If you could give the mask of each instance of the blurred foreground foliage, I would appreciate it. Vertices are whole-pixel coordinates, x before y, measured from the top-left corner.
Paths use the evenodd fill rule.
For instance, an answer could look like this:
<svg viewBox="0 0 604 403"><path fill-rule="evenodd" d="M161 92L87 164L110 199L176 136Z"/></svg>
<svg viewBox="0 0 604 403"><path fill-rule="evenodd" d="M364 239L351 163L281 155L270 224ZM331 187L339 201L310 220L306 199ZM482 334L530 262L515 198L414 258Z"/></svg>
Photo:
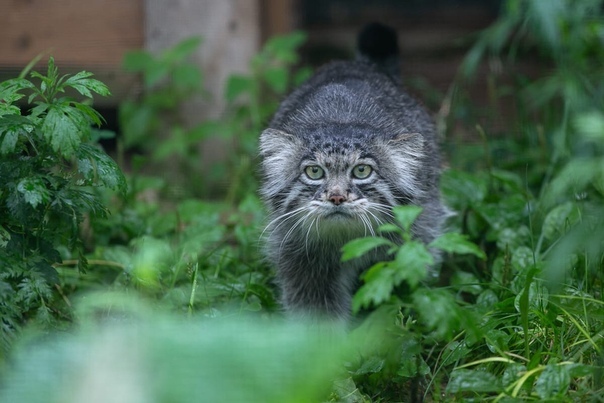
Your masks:
<svg viewBox="0 0 604 403"><path fill-rule="evenodd" d="M226 116L188 128L178 113L190 97L203 96L203 76L188 60L201 41L193 37L158 55L136 51L125 58L125 69L141 76L145 92L120 106L121 136L116 164L96 144L110 134L89 128L102 122L89 103L93 93L107 95L107 89L87 73L60 77L51 59L46 76L36 73L0 84L0 398L9 401L81 401L102 382L104 393L130 401L192 401L202 397L214 401L503 401L598 401L604 392L604 301L604 25L602 0L507 1L494 24L479 35L460 68L457 80L442 100L446 113L439 116L452 167L442 177L442 195L456 214L450 221L450 231L427 247L444 251L441 286L424 286L431 257L425 246L412 240L408 231L419 211L410 206L396 209L397 226L385 226L381 232L398 231L407 242L400 247L381 237L354 240L343 249L343 259L355 259L376 246L389 246L393 261L379 263L365 272L353 303L358 317L346 336L336 325L299 326L280 322L271 274L261 258L260 230L265 222L254 173L257 137L284 94L310 74L308 69L296 69L297 49L306 39L301 33L271 39L251 63L249 75L231 76L225 88ZM200 140L219 139L229 145L228 159L210 171L201 164ZM490 104L477 106L468 94L473 76L487 63ZM522 72L525 60L543 67L537 77ZM23 115L15 104L27 94L32 111ZM148 166L170 166L171 176L148 170ZM82 102L63 95L70 88L88 101ZM509 113L503 126L498 119L501 106ZM207 197L226 183L221 198ZM131 172L124 176L118 166L129 162ZM468 143L468 133L480 139Z"/></svg>

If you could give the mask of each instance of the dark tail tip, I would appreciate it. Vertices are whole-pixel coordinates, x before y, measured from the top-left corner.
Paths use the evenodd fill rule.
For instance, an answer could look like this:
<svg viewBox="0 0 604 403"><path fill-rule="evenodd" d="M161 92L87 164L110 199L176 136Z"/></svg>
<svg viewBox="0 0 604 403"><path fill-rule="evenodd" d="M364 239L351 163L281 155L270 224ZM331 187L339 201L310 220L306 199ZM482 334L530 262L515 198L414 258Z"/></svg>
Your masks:
<svg viewBox="0 0 604 403"><path fill-rule="evenodd" d="M399 55L398 39L396 31L391 27L378 23L370 23L363 28L358 35L357 44L359 53L364 56L378 63L382 62L389 58L395 57Z"/></svg>

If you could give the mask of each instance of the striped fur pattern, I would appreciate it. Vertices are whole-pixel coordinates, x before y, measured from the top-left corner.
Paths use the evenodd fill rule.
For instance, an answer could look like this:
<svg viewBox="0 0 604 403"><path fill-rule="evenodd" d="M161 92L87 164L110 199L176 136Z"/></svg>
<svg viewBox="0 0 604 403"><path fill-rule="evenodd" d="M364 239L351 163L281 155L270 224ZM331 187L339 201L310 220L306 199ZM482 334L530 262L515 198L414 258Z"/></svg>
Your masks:
<svg viewBox="0 0 604 403"><path fill-rule="evenodd" d="M353 238L375 235L378 226L392 221L392 207L409 204L420 205L425 209L413 228L415 237L427 243L439 235L446 212L440 200L438 186L441 166L433 122L423 107L403 90L392 70L392 54L388 58L388 66L361 55L357 61L335 62L326 66L284 100L269 126L260 137L263 179L261 192L270 215L265 231L267 257L276 268L283 306L290 312L305 315L346 319L350 311L351 300L360 271L375 262L386 258L380 250L364 258L341 263L341 247Z"/></svg>

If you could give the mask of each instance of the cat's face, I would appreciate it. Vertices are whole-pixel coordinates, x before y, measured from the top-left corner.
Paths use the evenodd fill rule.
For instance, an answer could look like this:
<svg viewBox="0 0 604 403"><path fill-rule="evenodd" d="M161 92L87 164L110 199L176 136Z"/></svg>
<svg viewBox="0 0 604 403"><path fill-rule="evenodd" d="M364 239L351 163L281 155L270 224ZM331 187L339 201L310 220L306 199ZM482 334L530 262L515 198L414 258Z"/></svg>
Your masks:
<svg viewBox="0 0 604 403"><path fill-rule="evenodd" d="M267 229L280 227L291 236L299 235L307 239L349 238L374 234L377 227L391 219L391 207L409 202L409 195L418 193L414 186L414 176L412 159L421 156L421 135L402 136L389 141L368 137L358 140L332 138L328 141L313 141L312 136L306 143L298 137L268 128L261 136L261 150L265 180L262 193L272 210L273 218Z"/></svg>

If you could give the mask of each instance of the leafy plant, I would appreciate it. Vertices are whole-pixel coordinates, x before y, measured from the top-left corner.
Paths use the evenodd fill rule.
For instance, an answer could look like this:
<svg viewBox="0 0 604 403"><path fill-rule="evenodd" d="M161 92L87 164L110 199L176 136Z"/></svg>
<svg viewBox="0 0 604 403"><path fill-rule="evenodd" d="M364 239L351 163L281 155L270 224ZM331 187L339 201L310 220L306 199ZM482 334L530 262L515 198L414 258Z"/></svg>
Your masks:
<svg viewBox="0 0 604 403"><path fill-rule="evenodd" d="M142 151L133 165L156 165L168 158L181 161L183 169L199 158L198 140L216 136L230 145L230 157L214 174L188 169L182 183L204 182L200 188L168 193L171 178L133 170L126 195L115 198L115 190L124 191L124 180L114 163L93 145L98 133L89 127L101 119L87 103L79 103L62 92L68 90L85 98L107 91L87 73L59 77L51 59L48 74L0 83L0 333L4 347L11 345L11 359L0 363L0 398L49 399L86 389L87 383L73 374L110 374L98 359L92 364L86 359L117 351L108 366L118 369L123 348L137 354L119 385L141 385L130 376L151 378L153 394L173 400L195 400L207 393L227 401L256 392L262 401L328 400L333 401L598 401L602 395L603 279L603 166L604 134L602 60L602 1L553 0L545 5L525 0L509 0L495 24L480 35L461 68L459 79L444 102L451 106L449 118L479 138L475 145L457 141L441 183L443 198L456 215L448 222L450 232L427 246L414 240L409 229L420 210L409 206L396 209L396 224L382 227L380 236L353 241L343 249L344 259L354 259L377 247L390 251L391 259L368 269L353 303L358 317L344 341L330 327L327 337L315 339L317 328L299 329L274 323L277 310L270 271L261 258L258 238L265 214L255 193L254 160L257 136L270 118L281 94L308 74L308 69L290 72L298 61L296 50L305 38L301 33L270 40L250 65L250 74L230 77L224 93L228 106L225 116L187 129L179 118L179 105L202 92L203 77L186 61L201 41L192 38L157 56L140 51L130 56L125 63L142 77L146 92L121 110L123 132L126 145ZM487 58L495 68L488 78L491 104L485 109L472 104L464 89L479 63ZM34 327L14 344L15 329L24 323L40 324L40 319L70 331L57 342L28 343L41 334ZM545 67L538 79L523 73L516 65L527 58ZM501 105L513 105L514 112L498 130L490 127ZM438 285L431 281L434 249L443 253ZM160 371L165 360L177 360L182 372ZM17 105L28 94L36 103L23 115ZM141 298L144 313L122 298L124 294ZM210 192L214 179L230 184L223 192ZM80 308L108 289L119 293L103 294L103 303ZM253 391L239 380L255 379ZM71 380L67 392L57 377ZM189 372L207 374L192 381ZM165 129L171 140L155 135ZM254 326L242 319L251 313ZM195 195L212 196L201 201Z"/></svg>
<svg viewBox="0 0 604 403"><path fill-rule="evenodd" d="M292 68L298 61L297 48L305 41L306 35L300 32L290 34L269 39L263 48L251 61L249 75L235 74L230 76L225 86L224 95L227 105L225 113L219 119L207 119L192 127L187 127L179 109L184 103L196 96L207 95L203 90L203 77L196 65L188 61L194 51L201 43L200 38L189 38L157 55L144 51L134 51L127 54L124 60L126 70L141 75L145 87L139 99L126 101L120 105L120 125L123 132L123 149L138 148L147 153L155 164L177 160L181 166L170 179L180 184L180 191L193 196L200 195L206 198L220 198L225 192L227 200L234 203L242 200L257 187L254 176L249 173L254 170L254 160L249 157L256 154L257 138L269 118L275 111L279 100L285 92L308 76L310 70L303 68L293 75ZM223 162L218 160L210 169L203 162L201 150L207 139L217 139L230 149ZM224 183L230 183L224 190Z"/></svg>
<svg viewBox="0 0 604 403"><path fill-rule="evenodd" d="M64 258L72 255L77 257L79 267L84 270L87 265L79 227L86 217L103 216L108 212L93 188L100 186L108 187L122 193L126 192L126 181L117 164L92 142L95 134L90 125L100 125L103 119L88 103L79 102L65 93L70 90L91 101L94 93L104 96L109 95L107 87L87 72L60 76L52 58L49 59L46 75L32 71L30 80L25 78L26 72L20 77L0 83L0 318L0 342L5 350L15 331L25 320L35 318L50 321L61 308L55 295L59 285L57 273L54 266ZM28 92L27 105L31 108L27 114L22 114L17 102L24 98Z"/></svg>

